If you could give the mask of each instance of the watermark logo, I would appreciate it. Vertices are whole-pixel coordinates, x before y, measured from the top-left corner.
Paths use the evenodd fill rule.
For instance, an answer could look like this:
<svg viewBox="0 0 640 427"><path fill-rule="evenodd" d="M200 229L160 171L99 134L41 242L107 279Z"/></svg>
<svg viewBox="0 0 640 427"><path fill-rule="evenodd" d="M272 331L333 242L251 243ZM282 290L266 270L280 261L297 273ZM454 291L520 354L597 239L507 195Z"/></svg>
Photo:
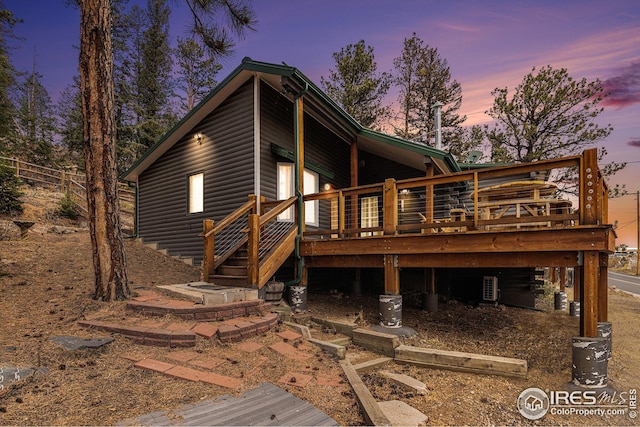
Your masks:
<svg viewBox="0 0 640 427"><path fill-rule="evenodd" d="M545 391L538 388L528 388L519 395L517 402L517 406L520 413L526 418L530 420L536 420L542 418L549 411L549 399Z"/></svg>
<svg viewBox="0 0 640 427"><path fill-rule="evenodd" d="M555 415L600 416L613 416L626 414L634 420L637 416L637 393L636 388L621 392L608 390L576 390L572 391L554 390L542 390L538 388L529 388L520 393L517 402L518 411L529 420L536 420L542 418L548 413Z"/></svg>

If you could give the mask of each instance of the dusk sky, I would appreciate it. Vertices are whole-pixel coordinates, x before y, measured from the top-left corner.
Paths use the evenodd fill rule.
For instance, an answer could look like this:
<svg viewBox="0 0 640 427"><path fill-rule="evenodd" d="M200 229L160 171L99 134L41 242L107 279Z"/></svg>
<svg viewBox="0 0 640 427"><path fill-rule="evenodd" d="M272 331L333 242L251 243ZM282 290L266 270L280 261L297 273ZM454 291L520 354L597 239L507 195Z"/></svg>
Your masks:
<svg viewBox="0 0 640 427"><path fill-rule="evenodd" d="M573 78L601 79L611 94L603 104L605 111L598 120L599 125L611 124L615 131L602 143L610 153L604 161L629 161L627 168L609 181L610 186L625 183L629 192L640 191L640 0L527 1L509 0L464 1L390 0L255 0L254 7L258 21L256 32L248 32L245 39L238 43L233 56L223 61L224 68L218 76L220 81L247 56L260 61L288 64L297 68L319 85L321 76L327 76L334 66L333 53L362 39L373 47L379 71L391 71L393 59L400 55L404 40L414 32L448 61L453 79L461 83L463 99L461 113L467 116L466 125L488 123L491 119L484 113L493 103L491 92L495 87L508 87L511 92L534 67L566 68ZM30 71L35 58L45 86L54 101L77 73L79 34L79 11L65 6L65 0L3 0L4 6L25 22L16 26L14 32L24 40L13 41L13 64L19 71ZM636 200L634 194L610 201L609 219L619 223L617 243L636 247ZM170 0L172 44L177 36L185 37L189 23L182 0Z"/></svg>

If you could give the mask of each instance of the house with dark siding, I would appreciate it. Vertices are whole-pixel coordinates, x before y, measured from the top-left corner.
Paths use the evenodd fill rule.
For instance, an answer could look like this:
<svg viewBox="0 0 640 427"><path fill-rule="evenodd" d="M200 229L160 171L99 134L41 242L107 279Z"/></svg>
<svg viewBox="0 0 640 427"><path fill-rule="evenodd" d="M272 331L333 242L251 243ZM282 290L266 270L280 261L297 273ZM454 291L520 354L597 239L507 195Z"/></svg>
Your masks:
<svg viewBox="0 0 640 427"><path fill-rule="evenodd" d="M254 194L259 200L279 200L292 196L293 158L295 146L294 124L295 118L294 101L295 91L304 91L304 170L305 193L315 193L328 188L344 188L379 182L389 177L400 179L424 176L428 168L431 174L447 174L461 169L449 153L365 128L358 123L296 68L285 65L271 64L244 58L241 64L123 175L124 180L135 183L137 190L137 234L144 242L157 244L171 254L192 258L198 265L202 260L202 239L200 235L204 219L220 220L247 201L247 195ZM305 223L308 228L328 226L332 216L323 206L314 211L312 203L307 203ZM290 221L290 214L284 213L280 219ZM418 215L412 215L412 220L419 221Z"/></svg>
<svg viewBox="0 0 640 427"><path fill-rule="evenodd" d="M556 170L571 168L578 171L585 186L598 168L591 151L569 159L557 159L526 165L460 166L449 153L363 127L296 68L244 58L239 66L123 174L123 179L136 185L137 237L177 256L187 257L203 267L203 279L218 284L236 284L261 288L271 278L300 280L305 284L338 286L346 291L359 290L362 283L372 294L404 294L425 306L424 295L480 301L487 299L485 290L494 287L490 301L534 308L541 282L538 267L580 268L575 242L588 240L594 253L606 254L610 245L610 229L606 225L606 186L603 180L597 180L598 204L584 186L574 203L554 197L522 203L510 196L496 217L486 217L478 194L483 188L516 182L534 183L546 180ZM230 224L240 219L232 233ZM265 213L270 209L277 210L277 215ZM559 243L566 236L566 247Z"/></svg>
<svg viewBox="0 0 640 427"><path fill-rule="evenodd" d="M231 281L263 291L273 275L286 275L292 291L305 293L309 285L344 287L380 296L381 326L400 327L402 300L412 292L422 298L422 308L434 312L441 297L534 307L540 284L539 266L560 274L558 295L563 296L567 269L574 270L573 313L580 316L580 337L573 337L573 383L592 386L595 377L606 379L606 360L591 357L596 346L605 349L600 326L608 323L607 257L615 248L615 233L608 219L608 189L597 162L597 149L588 149L579 155L524 164L462 169L448 153L362 127L295 67L258 62L246 57L240 65L124 174L124 179L137 185L137 235L146 242L157 244L173 255L188 256L202 265L203 279L218 285ZM577 193L568 199L552 178L577 172Z"/></svg>

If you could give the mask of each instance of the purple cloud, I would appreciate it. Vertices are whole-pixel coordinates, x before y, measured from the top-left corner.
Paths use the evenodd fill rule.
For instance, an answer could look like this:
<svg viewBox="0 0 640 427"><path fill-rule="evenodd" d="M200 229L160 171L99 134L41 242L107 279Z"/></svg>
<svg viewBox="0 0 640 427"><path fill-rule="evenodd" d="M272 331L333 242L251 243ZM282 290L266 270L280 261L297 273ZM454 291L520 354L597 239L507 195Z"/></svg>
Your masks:
<svg viewBox="0 0 640 427"><path fill-rule="evenodd" d="M602 101L602 105L622 108L634 105L640 103L640 62L634 62L628 66L620 69L618 75L608 79L603 82L604 92L609 95Z"/></svg>
<svg viewBox="0 0 640 427"><path fill-rule="evenodd" d="M629 141L628 140L627 145L634 147L639 147L640 149L640 139L635 139L633 140Z"/></svg>

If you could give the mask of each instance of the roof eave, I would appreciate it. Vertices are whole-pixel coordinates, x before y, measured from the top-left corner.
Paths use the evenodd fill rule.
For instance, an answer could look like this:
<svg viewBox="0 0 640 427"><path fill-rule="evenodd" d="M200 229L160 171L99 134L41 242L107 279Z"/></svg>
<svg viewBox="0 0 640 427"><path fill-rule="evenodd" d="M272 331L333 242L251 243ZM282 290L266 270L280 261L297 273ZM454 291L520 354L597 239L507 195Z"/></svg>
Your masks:
<svg viewBox="0 0 640 427"><path fill-rule="evenodd" d="M441 160L448 167L449 171L441 171L444 173L448 172L451 173L461 171L460 167L451 154L445 151L419 144L397 137L376 131L367 128L363 128L359 133L363 136L374 139L379 141L434 158Z"/></svg>

